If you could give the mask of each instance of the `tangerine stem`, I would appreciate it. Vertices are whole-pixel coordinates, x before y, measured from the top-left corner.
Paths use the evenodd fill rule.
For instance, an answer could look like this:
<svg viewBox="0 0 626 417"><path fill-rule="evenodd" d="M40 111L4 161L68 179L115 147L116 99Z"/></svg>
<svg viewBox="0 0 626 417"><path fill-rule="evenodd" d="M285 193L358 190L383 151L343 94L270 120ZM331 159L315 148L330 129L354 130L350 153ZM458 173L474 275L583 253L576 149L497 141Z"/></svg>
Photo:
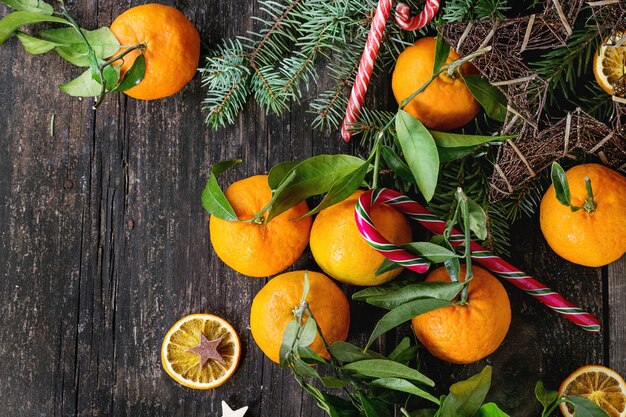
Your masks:
<svg viewBox="0 0 626 417"><path fill-rule="evenodd" d="M588 212L592 212L596 210L596 204L593 196L593 192L591 183L591 179L587 176L586 175L585 180L587 195L588 196L583 205L583 208Z"/></svg>
<svg viewBox="0 0 626 417"><path fill-rule="evenodd" d="M463 230L465 237L465 252L464 254L466 266L466 271L463 290L461 296L461 304L467 303L469 288L469 283L473 278L472 264L471 249L470 244L471 246L469 206L468 200L460 186L457 190L457 198L459 199L459 203L461 207L461 211L463 218Z"/></svg>

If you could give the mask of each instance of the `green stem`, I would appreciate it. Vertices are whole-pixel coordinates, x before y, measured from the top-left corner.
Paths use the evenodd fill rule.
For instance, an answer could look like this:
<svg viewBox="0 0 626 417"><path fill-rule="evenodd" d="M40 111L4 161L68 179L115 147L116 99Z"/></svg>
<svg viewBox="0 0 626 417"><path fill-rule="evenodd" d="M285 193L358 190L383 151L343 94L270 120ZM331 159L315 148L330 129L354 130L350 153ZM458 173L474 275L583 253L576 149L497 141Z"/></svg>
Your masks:
<svg viewBox="0 0 626 417"><path fill-rule="evenodd" d="M592 212L596 210L596 204L593 196L593 192L590 178L587 175L585 178L585 182L587 194L588 197L583 205L583 208L588 212Z"/></svg>
<svg viewBox="0 0 626 417"><path fill-rule="evenodd" d="M96 72L100 80L101 89L95 104L94 105L94 110L101 103L106 93L106 89L105 84L103 73L103 68L99 65L97 65L97 58L96 54L80 27L67 10L63 1L60 1L61 5L61 11L63 16L70 22L70 26L74 28L78 33L87 47L91 70ZM96 65L93 65L94 62Z"/></svg>
<svg viewBox="0 0 626 417"><path fill-rule="evenodd" d="M378 187L379 170L380 162L380 147L381 139L383 135L382 130L379 134L377 139L374 145L374 167L372 184L372 188L375 189Z"/></svg>
<svg viewBox="0 0 626 417"><path fill-rule="evenodd" d="M147 47L145 43L141 43L128 47L127 47L126 51L123 52L113 57L108 60L103 64L100 66L103 68L114 63L115 62L121 59L128 54L136 50L144 51Z"/></svg>
<svg viewBox="0 0 626 417"><path fill-rule="evenodd" d="M457 196L460 205L463 218L463 225L465 240L464 244L465 248L464 256L466 265L466 273L464 283L464 285L461 296L461 304L466 304L468 298L469 284L473 277L472 265L471 250L470 246L471 246L469 206L467 197L459 186L457 190Z"/></svg>
<svg viewBox="0 0 626 417"><path fill-rule="evenodd" d="M556 409L561 403L565 401L565 397L563 396L561 396L554 402L550 408L543 413L541 417L549 417Z"/></svg>

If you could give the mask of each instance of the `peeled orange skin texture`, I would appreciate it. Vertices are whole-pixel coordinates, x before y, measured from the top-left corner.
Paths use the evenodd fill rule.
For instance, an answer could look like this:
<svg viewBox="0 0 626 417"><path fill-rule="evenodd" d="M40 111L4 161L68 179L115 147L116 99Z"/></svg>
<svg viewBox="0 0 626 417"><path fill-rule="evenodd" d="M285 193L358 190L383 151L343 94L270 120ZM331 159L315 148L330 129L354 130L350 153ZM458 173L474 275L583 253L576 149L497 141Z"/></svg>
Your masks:
<svg viewBox="0 0 626 417"><path fill-rule="evenodd" d="M223 220L212 215L209 222L210 240L217 255L224 263L239 273L254 277L267 277L280 272L293 264L307 248L312 221L310 216L297 220L291 220L306 214L309 210L305 201L272 219L268 224L241 223ZM257 175L236 182L230 185L224 193L239 219L248 220L267 205L271 198L271 192L266 175Z"/></svg>
<svg viewBox="0 0 626 417"><path fill-rule="evenodd" d="M189 388L204 390L219 387L229 379L237 369L241 354L241 347L238 335L231 325L221 318L210 314L192 314L181 319L173 325L167 333L162 343L161 354L162 365L167 374L178 383ZM199 331L203 332L206 337L210 339L224 338L220 344L218 351L225 361L227 366L209 360L199 373L199 358L193 353L185 351L187 349L196 346L199 339Z"/></svg>
<svg viewBox="0 0 626 417"><path fill-rule="evenodd" d="M603 366L597 365L588 365L580 368L575 371L564 380L559 389L559 395L574 395L583 397L596 403L611 417L621 417L626 416L626 383L622 377L616 372ZM573 417L573 410L565 403L561 403L560 408L564 416L569 417Z"/></svg>
<svg viewBox="0 0 626 417"><path fill-rule="evenodd" d="M430 129L447 131L461 127L465 125L476 117L480 110L480 105L470 92L461 77L457 74L456 78L449 77L444 71L426 89L415 97L404 109ZM425 84L433 74L436 43L436 37L427 37L417 40L414 45L407 47L398 57L392 78L392 87L395 98L399 105ZM464 63L459 70L464 74L471 74L476 73L475 67L468 63ZM459 55L451 49L446 64L459 59Z"/></svg>
<svg viewBox="0 0 626 417"><path fill-rule="evenodd" d="M200 49L200 36L194 25L176 8L159 4L146 4L128 9L115 19L110 28L122 46L132 46L142 43L146 43L146 48L143 52L146 62L146 70L143 80L136 86L124 92L135 99L150 100L171 96L181 90L194 76L199 65ZM133 51L124 57L124 63L121 69L122 74L130 69L140 51ZM121 48L118 54L125 50Z"/></svg>
<svg viewBox="0 0 626 417"><path fill-rule="evenodd" d="M477 266L473 266L474 279L469 283L468 303L464 305L455 305L442 308L414 317L412 323L415 334L425 348L434 356L442 360L458 364L468 364L484 358L494 352L504 340L510 326L511 316L510 302L506 291L500 282L495 277L485 270ZM431 272L425 282L451 282L450 278L444 266ZM465 276L465 267L463 264L460 275L462 281Z"/></svg>
<svg viewBox="0 0 626 417"><path fill-rule="evenodd" d="M557 200L554 186L550 186L543 198L540 207L540 224L543 235L551 248L561 257L576 264L593 267L604 266L620 258L626 251L626 178L610 168L597 164L582 164L569 169L566 174L571 194L571 203L576 206L581 206L587 197L585 182L585 175L590 177L596 208L594 212L588 212L583 209L573 212Z"/></svg>
<svg viewBox="0 0 626 417"><path fill-rule="evenodd" d="M348 284L363 286L377 285L390 281L400 274L402 267L376 276L375 272L385 259L383 255L378 252L367 243L359 233L355 218L355 207L359 196L363 194L364 190L359 190L347 199L321 211L317 216L311 229L310 246L315 260L325 273L335 279ZM378 204L374 206L371 212L371 216L375 226L382 235L392 243L403 244L411 242L412 235L410 225L404 216L393 207Z"/></svg>
<svg viewBox="0 0 626 417"><path fill-rule="evenodd" d="M293 309L299 305L302 297L304 284L304 271L293 271L278 276L272 279L258 292L253 301L250 316L250 328L255 342L268 358L279 364L279 354L286 325L294 318ZM343 291L331 280L322 273L307 271L310 287L306 299L321 331L329 345L337 341L345 341L348 335L350 320L350 314L349 303ZM323 345L319 333L310 347L313 351L326 358L330 357Z"/></svg>

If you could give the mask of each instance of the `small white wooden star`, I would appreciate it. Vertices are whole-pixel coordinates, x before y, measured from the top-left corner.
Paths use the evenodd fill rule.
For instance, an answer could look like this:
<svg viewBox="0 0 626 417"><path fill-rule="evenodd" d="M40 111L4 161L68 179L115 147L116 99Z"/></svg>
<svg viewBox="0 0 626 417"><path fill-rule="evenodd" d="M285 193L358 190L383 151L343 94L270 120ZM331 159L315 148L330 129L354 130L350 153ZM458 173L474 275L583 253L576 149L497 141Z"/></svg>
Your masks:
<svg viewBox="0 0 626 417"><path fill-rule="evenodd" d="M244 415L248 409L248 406L246 406L237 410L232 410L228 404L224 401L221 402L222 408L222 417L244 417Z"/></svg>

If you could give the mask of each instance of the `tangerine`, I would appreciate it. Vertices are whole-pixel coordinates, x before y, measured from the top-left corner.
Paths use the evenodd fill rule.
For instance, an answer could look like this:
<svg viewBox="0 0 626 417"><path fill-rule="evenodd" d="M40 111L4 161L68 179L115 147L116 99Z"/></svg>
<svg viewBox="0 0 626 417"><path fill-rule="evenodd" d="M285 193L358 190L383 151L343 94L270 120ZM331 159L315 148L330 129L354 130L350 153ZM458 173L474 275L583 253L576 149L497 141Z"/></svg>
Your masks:
<svg viewBox="0 0 626 417"><path fill-rule="evenodd" d="M457 304L431 311L413 318L412 323L415 334L425 348L432 354L439 359L458 364L467 364L480 360L494 352L504 340L509 328L511 320L511 312L509 299L506 291L501 283L489 272L477 266L472 266L473 278L468 285L468 298L466 304ZM441 267L432 271L426 278L425 282L450 282L451 279L445 267ZM464 279L466 267L462 265L459 276Z"/></svg>
<svg viewBox="0 0 626 417"><path fill-rule="evenodd" d="M540 206L540 224L543 235L551 248L561 257L576 264L594 267L606 265L620 258L626 251L626 177L611 169L598 164L581 164L566 171L566 177L569 185L572 205L587 207L576 211L560 203L556 196L555 188L552 184L543 197ZM593 197L593 206L589 205L585 177L590 178Z"/></svg>
<svg viewBox="0 0 626 417"><path fill-rule="evenodd" d="M293 271L278 276L272 279L258 292L253 301L250 316L250 326L253 338L264 354L274 362L279 363L279 355L285 329L290 321L294 319L294 310L300 306L304 288L304 277L305 271ZM341 289L324 274L308 271L307 273L310 285L309 291L306 297L309 307L325 339L329 345L337 341L345 341L347 337L350 323L350 310L347 298ZM310 348L317 353L326 358L330 357L318 333Z"/></svg>
<svg viewBox="0 0 626 417"><path fill-rule="evenodd" d="M304 217L298 220L292 220L306 214L309 210L305 201L279 215L266 224L227 221L214 216L210 217L209 226L211 243L218 257L231 268L245 275L256 277L266 277L280 272L293 264L301 255L307 246L312 222L311 217ZM257 175L232 183L224 193L240 221L254 218L256 214L266 207L273 196L265 175Z"/></svg>
<svg viewBox="0 0 626 417"><path fill-rule="evenodd" d="M357 200L365 191L358 190L345 200L321 211L317 216L311 229L310 242L311 251L316 262L326 274L337 280L349 284L363 286L378 285L392 280L401 272L402 267L376 276L375 272L384 260L384 256L371 247L360 234L357 227L354 213ZM389 241L396 244L405 244L411 242L412 235L410 226L404 215L389 205L375 205L371 213L372 219L379 232Z"/></svg>
<svg viewBox="0 0 626 417"><path fill-rule="evenodd" d="M419 120L428 128L439 130L451 130L463 126L476 117L480 109L480 105L472 95L459 74L450 75L445 71L435 78L425 90L416 96L403 109ZM413 45L406 48L398 57L392 77L392 87L395 98L399 105L424 85L433 75L436 45L436 37L426 37L418 40ZM477 72L471 63L463 63L458 70L462 74L472 74ZM459 59L459 55L451 48L446 64Z"/></svg>
<svg viewBox="0 0 626 417"><path fill-rule="evenodd" d="M118 16L109 27L122 46L144 45L142 52L145 58L146 67L143 79L139 84L124 92L135 99L148 100L163 98L174 94L181 90L194 76L198 68L200 52L200 36L194 25L176 8L160 4L146 4L130 8ZM129 70L140 52L136 50L125 55L121 70L122 75ZM120 49L120 53L126 49Z"/></svg>

